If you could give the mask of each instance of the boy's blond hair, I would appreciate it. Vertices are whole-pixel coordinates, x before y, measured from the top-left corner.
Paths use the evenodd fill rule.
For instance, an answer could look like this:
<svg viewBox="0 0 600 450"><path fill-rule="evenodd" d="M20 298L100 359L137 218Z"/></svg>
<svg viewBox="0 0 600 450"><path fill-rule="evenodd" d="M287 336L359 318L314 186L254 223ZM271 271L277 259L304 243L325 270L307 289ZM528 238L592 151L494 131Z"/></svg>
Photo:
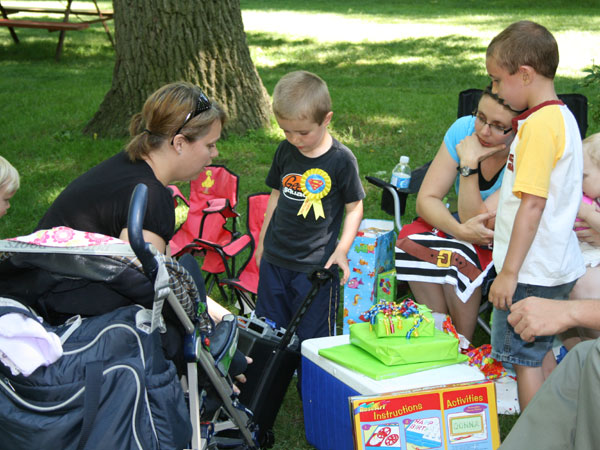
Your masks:
<svg viewBox="0 0 600 450"><path fill-rule="evenodd" d="M275 87L273 95L273 111L276 117L286 120L311 120L320 125L331 110L331 100L327 85L320 77L312 73L305 71L295 71L287 74L281 78Z"/></svg>
<svg viewBox="0 0 600 450"><path fill-rule="evenodd" d="M600 167L600 133L596 133L589 136L583 140L583 147L584 153L586 153L597 167Z"/></svg>
<svg viewBox="0 0 600 450"><path fill-rule="evenodd" d="M18 172L4 157L0 156L0 189L4 189L8 193L15 193L19 189L20 185L20 178Z"/></svg>
<svg viewBox="0 0 600 450"><path fill-rule="evenodd" d="M543 26L531 21L520 21L512 24L495 37L490 43L486 52L486 57L494 59L498 65L508 71L511 75L517 72L520 66L525 65L530 66L539 74L550 79L554 79L559 61L558 45L552 34Z"/></svg>

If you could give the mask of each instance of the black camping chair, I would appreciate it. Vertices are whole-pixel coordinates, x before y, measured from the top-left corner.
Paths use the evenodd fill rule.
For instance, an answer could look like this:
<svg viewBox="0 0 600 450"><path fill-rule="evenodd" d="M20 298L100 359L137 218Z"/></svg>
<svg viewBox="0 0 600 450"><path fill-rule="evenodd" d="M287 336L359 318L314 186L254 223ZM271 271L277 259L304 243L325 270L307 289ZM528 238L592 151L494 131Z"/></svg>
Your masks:
<svg viewBox="0 0 600 450"><path fill-rule="evenodd" d="M573 114L577 122L582 140L586 137L588 126L588 104L587 99L584 95L576 93L569 93L567 94L558 94L559 99L566 105ZM482 89L467 89L459 93L459 100L458 105L457 118L469 115L473 113L477 106L482 93Z"/></svg>
<svg viewBox="0 0 600 450"><path fill-rule="evenodd" d="M403 189L397 188L389 183L375 177L370 176L366 176L367 181L374 185L383 189L381 200L381 209L388 214L394 216L397 228L401 229L401 219L405 212L406 202L408 195L417 193L423 181L425 175L432 161L429 162L411 172L411 179L408 189ZM567 94L558 94L559 99L565 103L576 119L582 139L586 137L588 126L588 103L587 99L584 95L576 93L571 93ZM457 118L472 114L476 108L483 91L480 89L469 89L459 92Z"/></svg>

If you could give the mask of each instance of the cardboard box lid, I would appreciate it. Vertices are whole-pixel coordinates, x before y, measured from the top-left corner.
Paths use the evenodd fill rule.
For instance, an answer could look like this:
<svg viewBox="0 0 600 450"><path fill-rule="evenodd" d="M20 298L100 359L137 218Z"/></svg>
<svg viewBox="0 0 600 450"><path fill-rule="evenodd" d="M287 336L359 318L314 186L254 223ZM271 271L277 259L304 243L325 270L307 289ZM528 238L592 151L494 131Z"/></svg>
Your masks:
<svg viewBox="0 0 600 450"><path fill-rule="evenodd" d="M361 236L366 237L375 238L381 235L394 230L394 225L393 221L376 219L363 219L360 224L358 232L359 232L358 236L361 237Z"/></svg>

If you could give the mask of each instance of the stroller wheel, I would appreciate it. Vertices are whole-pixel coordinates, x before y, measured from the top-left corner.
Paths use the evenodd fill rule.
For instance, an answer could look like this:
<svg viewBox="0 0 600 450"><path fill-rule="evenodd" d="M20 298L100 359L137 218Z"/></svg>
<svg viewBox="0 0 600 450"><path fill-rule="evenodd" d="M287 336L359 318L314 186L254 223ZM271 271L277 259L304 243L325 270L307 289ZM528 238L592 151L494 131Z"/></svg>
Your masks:
<svg viewBox="0 0 600 450"><path fill-rule="evenodd" d="M261 449L262 448L271 448L273 447L275 442L275 438L273 430L268 429L270 430L266 430L260 440Z"/></svg>

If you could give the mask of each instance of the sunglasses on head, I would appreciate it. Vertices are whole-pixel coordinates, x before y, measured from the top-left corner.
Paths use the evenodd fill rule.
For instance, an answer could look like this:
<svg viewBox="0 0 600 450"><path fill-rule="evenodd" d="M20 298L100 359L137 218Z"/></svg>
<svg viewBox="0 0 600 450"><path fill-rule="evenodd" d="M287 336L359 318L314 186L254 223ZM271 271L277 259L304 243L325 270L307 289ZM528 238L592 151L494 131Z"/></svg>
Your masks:
<svg viewBox="0 0 600 450"><path fill-rule="evenodd" d="M183 123L177 130L174 134L171 143L173 145L175 136L180 133L187 123L195 117L211 108L211 103L207 96L206 96L201 90L197 100L195 109L189 113L187 115Z"/></svg>

